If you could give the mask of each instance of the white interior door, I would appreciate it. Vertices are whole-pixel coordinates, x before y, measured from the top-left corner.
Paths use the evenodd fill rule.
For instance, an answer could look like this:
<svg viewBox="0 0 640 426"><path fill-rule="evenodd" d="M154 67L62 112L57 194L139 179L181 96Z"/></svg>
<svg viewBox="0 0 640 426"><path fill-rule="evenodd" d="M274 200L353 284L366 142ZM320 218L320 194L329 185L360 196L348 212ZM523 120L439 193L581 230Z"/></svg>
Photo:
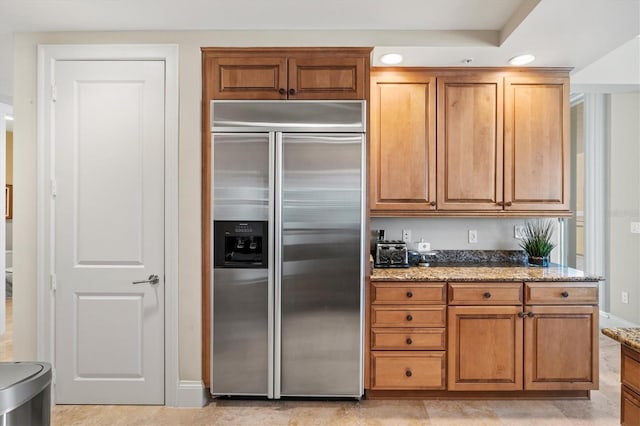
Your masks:
<svg viewBox="0 0 640 426"><path fill-rule="evenodd" d="M54 148L54 266L56 286L55 301L55 334L56 402L79 404L164 404L164 143L165 70L163 61L58 61L55 66ZM132 283L146 280L155 274L159 277L156 283Z"/></svg>

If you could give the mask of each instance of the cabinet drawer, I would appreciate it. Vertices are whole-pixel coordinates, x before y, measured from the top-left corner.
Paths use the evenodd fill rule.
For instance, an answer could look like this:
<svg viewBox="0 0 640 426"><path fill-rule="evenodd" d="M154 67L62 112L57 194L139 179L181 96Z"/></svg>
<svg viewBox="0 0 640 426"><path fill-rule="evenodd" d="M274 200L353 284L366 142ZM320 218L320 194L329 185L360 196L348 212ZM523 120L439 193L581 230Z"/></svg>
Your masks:
<svg viewBox="0 0 640 426"><path fill-rule="evenodd" d="M431 351L429 352L372 352L372 389L445 389L445 351Z"/></svg>
<svg viewBox="0 0 640 426"><path fill-rule="evenodd" d="M371 348L374 350L444 350L446 347L446 335L445 328L415 329L395 329L389 328L387 329L372 329L371 342Z"/></svg>
<svg viewBox="0 0 640 426"><path fill-rule="evenodd" d="M640 425L640 396L622 384L621 389L621 426L635 426Z"/></svg>
<svg viewBox="0 0 640 426"><path fill-rule="evenodd" d="M383 306L374 306L372 309L372 327L444 327L446 324L446 306L431 306L423 307L411 306L401 307L395 306L391 307Z"/></svg>
<svg viewBox="0 0 640 426"><path fill-rule="evenodd" d="M598 304L598 282L592 282L587 283L583 282L532 282L530 283L525 283L525 304Z"/></svg>
<svg viewBox="0 0 640 426"><path fill-rule="evenodd" d="M459 283L451 282L448 291L449 304L454 305L518 305L522 304L522 284L518 283Z"/></svg>
<svg viewBox="0 0 640 426"><path fill-rule="evenodd" d="M622 345L621 350L622 357L621 362L621 379L622 383L630 388L637 393L640 394L640 354Z"/></svg>
<svg viewBox="0 0 640 426"><path fill-rule="evenodd" d="M442 304L446 303L446 283L441 283L374 283L372 287L372 303L377 304L399 304L403 303L414 304L418 303L425 304Z"/></svg>

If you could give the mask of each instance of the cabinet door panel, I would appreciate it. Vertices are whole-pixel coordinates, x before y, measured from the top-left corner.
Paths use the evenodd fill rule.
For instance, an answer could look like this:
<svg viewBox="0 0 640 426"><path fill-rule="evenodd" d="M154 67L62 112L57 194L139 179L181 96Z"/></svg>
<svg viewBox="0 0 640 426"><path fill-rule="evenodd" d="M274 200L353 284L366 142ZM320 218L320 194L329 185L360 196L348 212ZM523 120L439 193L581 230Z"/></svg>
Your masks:
<svg viewBox="0 0 640 426"><path fill-rule="evenodd" d="M252 55L245 57L215 57L212 61L213 72L212 95L214 99L286 99L287 78L286 57L256 57ZM286 90L280 94L280 89Z"/></svg>
<svg viewBox="0 0 640 426"><path fill-rule="evenodd" d="M370 206L372 211L427 211L435 208L435 181L436 177L435 164L435 78L423 72L388 71L372 74L371 115L370 137L371 143L371 157L370 174L371 195Z"/></svg>
<svg viewBox="0 0 640 426"><path fill-rule="evenodd" d="M289 76L289 99L365 99L365 76L366 70L364 57L347 58L331 57L321 58L299 57L290 57L288 62Z"/></svg>
<svg viewBox="0 0 640 426"><path fill-rule="evenodd" d="M503 153L503 91L502 76L498 74L457 77L448 77L438 78L438 104L437 108L438 122L437 149L438 191L438 210L502 210L503 190L503 173L502 169Z"/></svg>
<svg viewBox="0 0 640 426"><path fill-rule="evenodd" d="M524 363L525 367L525 390L590 390L598 388L598 306L541 306L535 305L525 308L534 315L525 319Z"/></svg>
<svg viewBox="0 0 640 426"><path fill-rule="evenodd" d="M505 188L505 210L569 210L569 166L569 85L568 78L537 76L539 77L510 77L505 79L505 153L504 158Z"/></svg>
<svg viewBox="0 0 640 426"><path fill-rule="evenodd" d="M523 311L519 306L488 306L484 307L468 306L450 306L448 316L448 390L476 390L480 391L503 390L522 390L522 355L523 321L517 314Z"/></svg>

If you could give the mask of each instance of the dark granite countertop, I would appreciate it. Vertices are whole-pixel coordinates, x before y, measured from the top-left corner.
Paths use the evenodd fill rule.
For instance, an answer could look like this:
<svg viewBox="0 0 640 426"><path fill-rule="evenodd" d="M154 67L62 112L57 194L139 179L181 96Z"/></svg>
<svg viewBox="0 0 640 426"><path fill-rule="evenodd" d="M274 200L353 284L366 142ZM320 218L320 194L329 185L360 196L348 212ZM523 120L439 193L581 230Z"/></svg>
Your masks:
<svg viewBox="0 0 640 426"><path fill-rule="evenodd" d="M486 281L516 282L521 281L556 281L560 282L573 281L601 281L602 277L591 274L587 274L582 271L562 265L552 264L548 267L528 266L526 254L520 250L441 250L433 251L434 255L429 257L429 266L417 266L406 268L376 268L372 270L371 281L461 281L465 282Z"/></svg>
<svg viewBox="0 0 640 426"><path fill-rule="evenodd" d="M602 277L586 274L582 271L559 265L552 265L548 267L538 267L522 265L512 266L486 264L482 266L475 264L466 264L454 266L439 266L400 268L387 269L375 268L371 275L371 281L467 281L471 282L478 281L501 281L505 282L524 281L557 281L561 282L572 281L600 281Z"/></svg>
<svg viewBox="0 0 640 426"><path fill-rule="evenodd" d="M603 334L639 352L640 352L640 328L636 327L637 328L604 328L601 330L602 334Z"/></svg>

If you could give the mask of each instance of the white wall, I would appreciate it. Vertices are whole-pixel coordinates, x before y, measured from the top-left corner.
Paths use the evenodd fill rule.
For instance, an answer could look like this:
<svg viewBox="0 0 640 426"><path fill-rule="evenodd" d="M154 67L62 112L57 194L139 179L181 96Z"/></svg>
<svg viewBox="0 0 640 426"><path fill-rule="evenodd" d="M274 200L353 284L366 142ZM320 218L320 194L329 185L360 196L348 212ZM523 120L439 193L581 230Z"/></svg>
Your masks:
<svg viewBox="0 0 640 426"><path fill-rule="evenodd" d="M640 223L640 93L611 94L610 127L608 206L607 214L608 218L609 259L608 274L610 313L633 323L640 324L640 234L630 234L630 223L634 221ZM624 290L629 296L629 304L621 303L621 294Z"/></svg>

